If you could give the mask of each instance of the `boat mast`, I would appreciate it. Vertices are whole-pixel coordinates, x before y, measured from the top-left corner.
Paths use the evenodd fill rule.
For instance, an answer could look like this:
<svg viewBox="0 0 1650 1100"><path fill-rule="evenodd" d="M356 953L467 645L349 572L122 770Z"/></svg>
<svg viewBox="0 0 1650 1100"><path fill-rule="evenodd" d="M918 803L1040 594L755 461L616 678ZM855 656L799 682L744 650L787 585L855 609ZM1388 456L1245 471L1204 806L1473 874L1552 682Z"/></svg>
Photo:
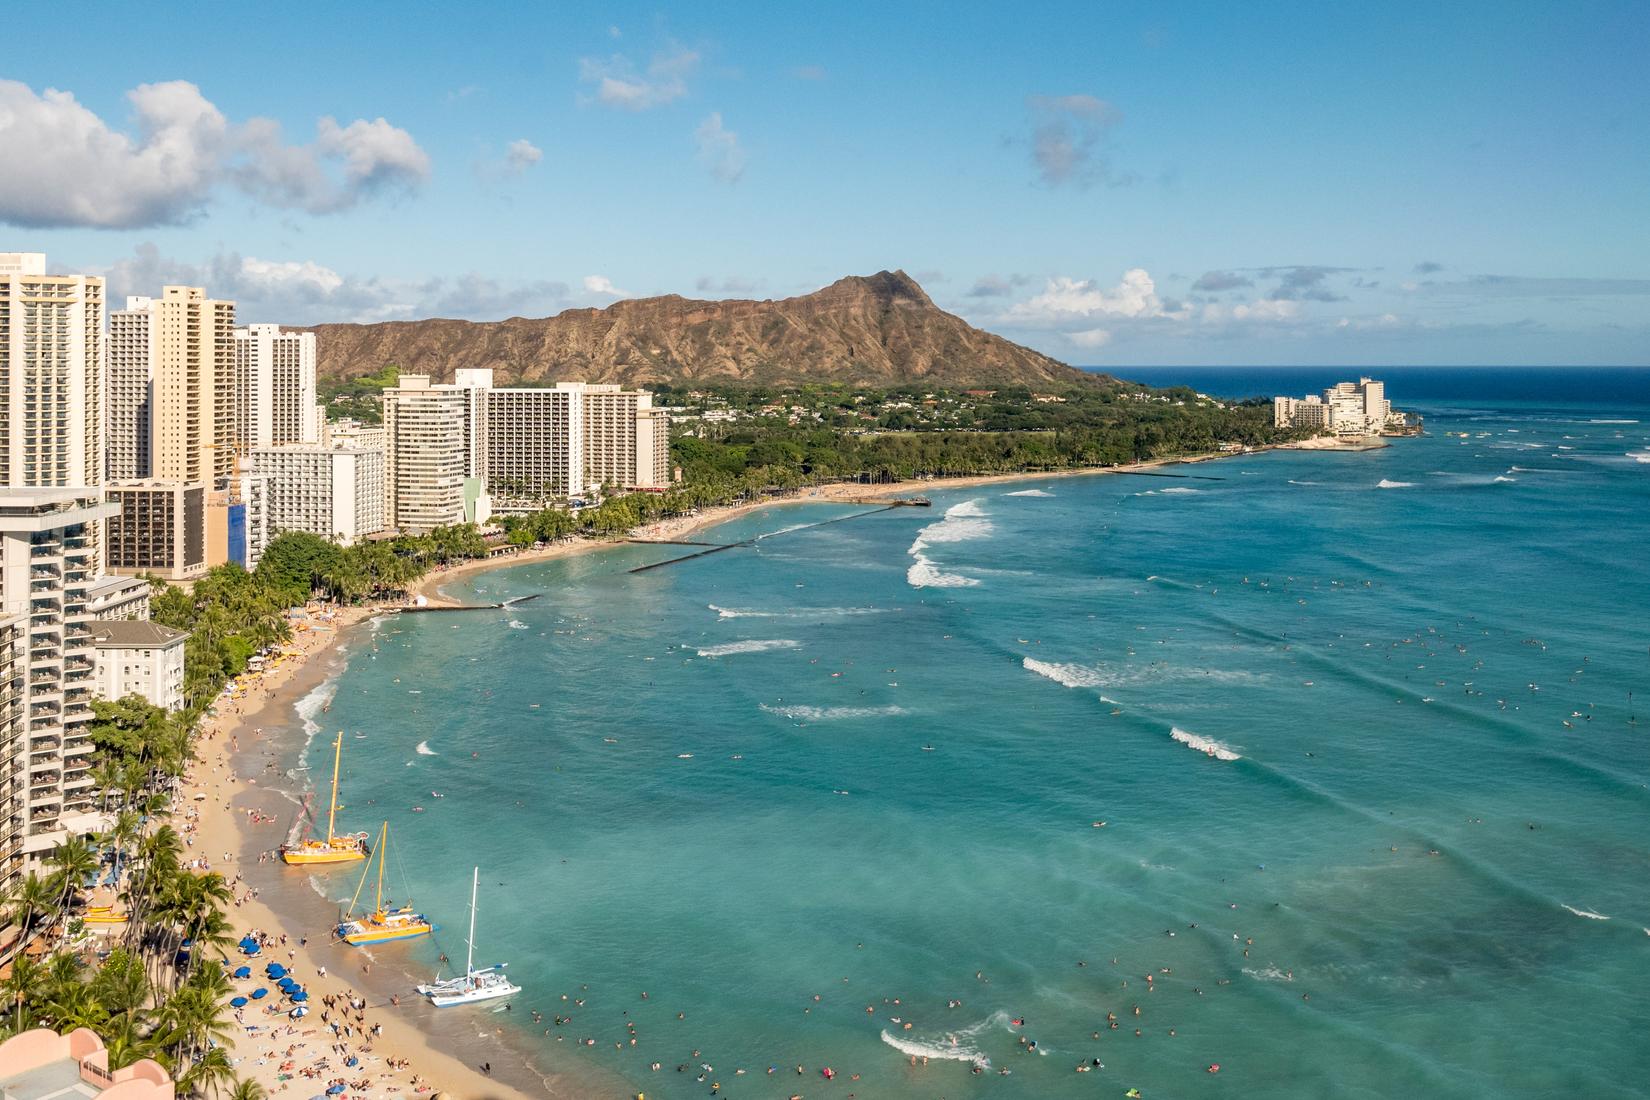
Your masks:
<svg viewBox="0 0 1650 1100"><path fill-rule="evenodd" d="M470 910L470 921L469 936L467 941L466 979L473 982L473 945L476 911L476 902L479 879L479 868L477 865L473 870L472 895Z"/></svg>
<svg viewBox="0 0 1650 1100"><path fill-rule="evenodd" d="M329 821L326 842L330 844L334 835L334 827L337 804L337 792L341 754L342 731L340 730L335 741L335 763L332 781L329 811Z"/></svg>
<svg viewBox="0 0 1650 1100"><path fill-rule="evenodd" d="M382 913L383 909L382 902L382 883L384 872L384 864L387 857L387 832L388 826L386 821L383 826L380 843L379 863L375 901L375 913Z"/></svg>

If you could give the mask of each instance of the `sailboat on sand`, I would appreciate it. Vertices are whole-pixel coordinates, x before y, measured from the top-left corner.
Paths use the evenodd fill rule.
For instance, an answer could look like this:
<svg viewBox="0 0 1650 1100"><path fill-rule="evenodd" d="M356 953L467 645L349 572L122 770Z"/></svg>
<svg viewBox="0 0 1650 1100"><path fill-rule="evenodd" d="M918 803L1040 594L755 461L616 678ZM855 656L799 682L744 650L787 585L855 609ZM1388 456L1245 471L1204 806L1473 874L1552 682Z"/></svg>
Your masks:
<svg viewBox="0 0 1650 1100"><path fill-rule="evenodd" d="M331 789L327 831L325 838L307 837L300 841L282 845L280 851L283 862L293 865L327 864L352 861L366 858L369 853L366 832L338 836L334 831L337 806L337 793L341 755L342 731L338 732L335 742L335 758Z"/></svg>
<svg viewBox="0 0 1650 1100"><path fill-rule="evenodd" d="M479 882L479 867L473 873L469 936L467 940L466 968L464 975L417 985L417 992L424 996L436 1007L447 1007L489 1000L520 993L522 988L511 982L505 973L505 963L477 970L473 963L477 895Z"/></svg>
<svg viewBox="0 0 1650 1100"><path fill-rule="evenodd" d="M335 928L335 934L347 944L357 946L388 942L430 934L434 928L427 918L413 909L410 904L386 911L383 900L383 879L388 850L388 823L384 822L373 857L367 863L348 911L349 916ZM375 859L378 866L378 872L374 906L372 912L356 917L356 906Z"/></svg>

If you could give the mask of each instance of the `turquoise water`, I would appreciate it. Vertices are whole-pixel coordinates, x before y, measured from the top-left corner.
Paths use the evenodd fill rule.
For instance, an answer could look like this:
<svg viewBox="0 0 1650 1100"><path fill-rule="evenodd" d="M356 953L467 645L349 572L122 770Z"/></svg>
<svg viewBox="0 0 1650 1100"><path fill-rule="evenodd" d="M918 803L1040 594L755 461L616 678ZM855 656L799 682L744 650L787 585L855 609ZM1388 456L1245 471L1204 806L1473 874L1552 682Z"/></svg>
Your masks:
<svg viewBox="0 0 1650 1100"><path fill-rule="evenodd" d="M867 1097L1231 1096L1640 1096L1650 1069L1650 598L1650 403L1479 402L1428 405L1429 436L1363 455L1273 453L1137 476L1051 478L935 494L933 509L779 506L714 529L714 540L774 533L755 545L636 575L626 569L670 554L639 546L482 575L452 595L546 595L509 611L401 617L358 645L324 722L351 732L344 799L362 829L388 816L413 894L445 927L439 940L374 951L425 971L441 948L459 958L470 865L482 863L482 956L507 960L526 992L483 1024L510 1027L537 1066L653 1097L831 1095ZM356 872L339 871L323 887L347 898Z"/></svg>

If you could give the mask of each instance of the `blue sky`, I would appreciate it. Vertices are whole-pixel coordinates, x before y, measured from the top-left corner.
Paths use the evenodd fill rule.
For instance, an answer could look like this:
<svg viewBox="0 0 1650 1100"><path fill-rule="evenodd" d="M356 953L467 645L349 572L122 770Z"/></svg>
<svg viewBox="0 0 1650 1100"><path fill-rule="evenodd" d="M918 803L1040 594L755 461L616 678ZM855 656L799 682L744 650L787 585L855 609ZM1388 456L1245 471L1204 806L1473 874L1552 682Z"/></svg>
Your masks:
<svg viewBox="0 0 1650 1100"><path fill-rule="evenodd" d="M535 316L625 296L788 297L850 274L901 267L967 319L1075 363L1650 363L1650 6L1642 3L1254 4L816 5L214 5L188 17L138 18L112 6L66 35L60 9L14 11L0 81L0 250L48 251L53 269L107 271L116 294L156 292L161 282L187 280L239 301L242 320L291 323L426 316Z"/></svg>

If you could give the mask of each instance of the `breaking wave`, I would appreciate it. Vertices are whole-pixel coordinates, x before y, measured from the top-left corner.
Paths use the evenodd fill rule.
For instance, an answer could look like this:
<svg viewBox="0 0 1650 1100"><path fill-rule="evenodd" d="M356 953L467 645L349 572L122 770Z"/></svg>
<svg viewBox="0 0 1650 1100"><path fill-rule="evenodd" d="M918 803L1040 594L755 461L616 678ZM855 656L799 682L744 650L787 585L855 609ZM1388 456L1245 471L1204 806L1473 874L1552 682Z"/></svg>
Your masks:
<svg viewBox="0 0 1650 1100"><path fill-rule="evenodd" d="M1023 661L1024 668L1070 688L1089 687L1101 687L1107 682L1099 670L1088 666L1074 664L1046 662L1027 657Z"/></svg>
<svg viewBox="0 0 1650 1100"><path fill-rule="evenodd" d="M1192 494L1203 491L1198 489L1189 487L1171 487L1160 490L1164 494Z"/></svg>
<svg viewBox="0 0 1650 1100"><path fill-rule="evenodd" d="M774 639L772 640L749 640L730 643L698 649L697 653L701 657L713 658L734 655L800 648L800 642L787 639Z"/></svg>
<svg viewBox="0 0 1650 1100"><path fill-rule="evenodd" d="M1174 726L1170 731L1173 739L1195 750L1217 759L1227 761L1234 761L1242 758L1240 754L1221 742L1186 731Z"/></svg>
<svg viewBox="0 0 1650 1100"><path fill-rule="evenodd" d="M1054 494L1038 489L1030 489L1011 492L1004 495L1011 497L1022 497L1045 498L1052 497Z"/></svg>
<svg viewBox="0 0 1650 1100"><path fill-rule="evenodd" d="M914 588L932 587L941 588L976 586L980 582L976 579L945 572L925 552L933 546L962 542L987 537L995 530L986 513L980 510L978 500L970 500L951 506L941 520L923 527L907 552L914 560L907 573L907 581Z"/></svg>
<svg viewBox="0 0 1650 1100"><path fill-rule="evenodd" d="M414 750L418 755L429 756L435 756L439 754L430 748L427 740L419 742Z"/></svg>
<svg viewBox="0 0 1650 1100"><path fill-rule="evenodd" d="M886 613L893 609L873 607L803 607L781 610L726 608L710 603L707 608L718 613L719 620L745 618L790 618L841 617L878 614Z"/></svg>
<svg viewBox="0 0 1650 1100"><path fill-rule="evenodd" d="M1577 916L1592 920L1607 921L1611 919L1609 916L1585 909L1581 909L1565 904L1561 903L1564 909Z"/></svg>
<svg viewBox="0 0 1650 1100"><path fill-rule="evenodd" d="M772 706L763 703L760 708L768 713L798 721L812 722L904 716L910 712L896 705L878 706L829 706L825 707L804 705Z"/></svg>
<svg viewBox="0 0 1650 1100"><path fill-rule="evenodd" d="M1640 451L1628 452L1625 456L1635 460L1635 462L1642 464L1650 464L1650 449Z"/></svg>
<svg viewBox="0 0 1650 1100"><path fill-rule="evenodd" d="M1378 483L1377 487L1383 489L1405 488L1414 487L1415 483L1398 481L1383 479Z"/></svg>
<svg viewBox="0 0 1650 1100"><path fill-rule="evenodd" d="M979 1035L989 1029L1013 1030L1008 1013L1000 1010L977 1023L948 1033L943 1039L927 1040L908 1035L897 1035L884 1030L880 1033L883 1042L910 1057L970 1062L985 1068L990 1066L990 1061L975 1043Z"/></svg>

